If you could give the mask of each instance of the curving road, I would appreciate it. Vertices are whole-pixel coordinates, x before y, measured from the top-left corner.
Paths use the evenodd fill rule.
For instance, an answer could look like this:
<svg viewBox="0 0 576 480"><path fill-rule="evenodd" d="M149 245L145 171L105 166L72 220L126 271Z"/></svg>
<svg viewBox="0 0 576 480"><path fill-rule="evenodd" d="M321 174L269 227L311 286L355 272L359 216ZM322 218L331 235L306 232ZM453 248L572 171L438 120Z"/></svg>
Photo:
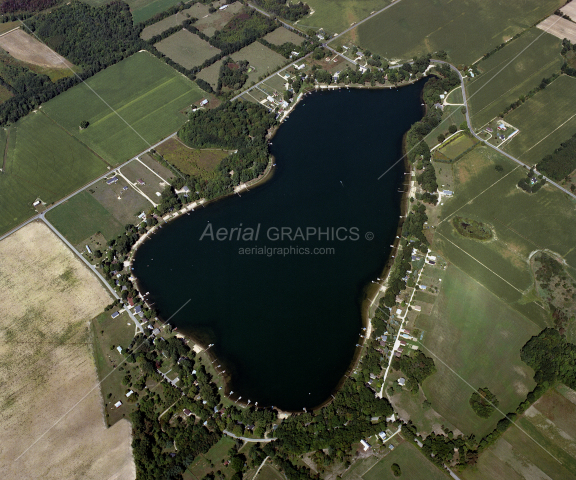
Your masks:
<svg viewBox="0 0 576 480"><path fill-rule="evenodd" d="M225 429L223 433L233 438L242 440L247 442L258 443L266 443L277 440L277 438L250 438L246 437L238 436L230 432Z"/></svg>

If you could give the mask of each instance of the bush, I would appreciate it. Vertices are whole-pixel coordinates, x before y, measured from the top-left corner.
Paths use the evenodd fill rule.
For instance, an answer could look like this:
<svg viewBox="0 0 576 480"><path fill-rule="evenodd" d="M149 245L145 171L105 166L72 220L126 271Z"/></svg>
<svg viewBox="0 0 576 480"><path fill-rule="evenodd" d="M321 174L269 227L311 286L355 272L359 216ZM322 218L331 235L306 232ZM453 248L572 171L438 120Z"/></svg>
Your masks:
<svg viewBox="0 0 576 480"><path fill-rule="evenodd" d="M395 463L391 465L391 469L394 475L394 476L399 477L401 474L401 470L400 466L396 463Z"/></svg>

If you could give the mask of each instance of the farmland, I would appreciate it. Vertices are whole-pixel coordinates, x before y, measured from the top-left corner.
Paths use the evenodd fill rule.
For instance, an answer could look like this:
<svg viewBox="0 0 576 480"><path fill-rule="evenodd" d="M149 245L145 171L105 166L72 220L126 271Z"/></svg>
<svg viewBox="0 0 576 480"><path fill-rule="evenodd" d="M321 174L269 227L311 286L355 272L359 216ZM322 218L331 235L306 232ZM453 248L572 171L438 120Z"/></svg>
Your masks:
<svg viewBox="0 0 576 480"><path fill-rule="evenodd" d="M466 88L470 99L470 111L474 127L480 127L500 114L503 110L520 97L539 85L543 78L549 77L560 70L563 60L560 54L561 43L556 37L533 28L509 43L505 47L479 63L476 67L483 73L468 83Z"/></svg>
<svg viewBox="0 0 576 480"><path fill-rule="evenodd" d="M444 106L441 123L430 132L424 139L427 144L431 147L435 146L438 143L437 138L439 134L446 134L446 133L451 125L458 127L464 122L466 121L461 106L451 105Z"/></svg>
<svg viewBox="0 0 576 480"><path fill-rule="evenodd" d="M209 37L212 37L216 31L221 30L234 16L242 10L242 4L239 2L234 2L228 6L228 8L224 10L219 10L205 17L199 19L194 25L196 28Z"/></svg>
<svg viewBox="0 0 576 480"><path fill-rule="evenodd" d="M438 148L439 153L440 153L448 159L452 160L459 156L472 147L477 143L476 139L472 136L460 133L446 141L442 146Z"/></svg>
<svg viewBox="0 0 576 480"><path fill-rule="evenodd" d="M568 38L571 42L576 42L576 23L570 21L564 18L559 17L555 15L552 15L537 25L537 28L547 32L552 35L560 39Z"/></svg>
<svg viewBox="0 0 576 480"><path fill-rule="evenodd" d="M209 14L209 6L201 3L196 3L190 7L144 28L140 36L143 40L148 40L154 36L159 35L168 29L180 25L185 20L189 18L201 18Z"/></svg>
<svg viewBox="0 0 576 480"><path fill-rule="evenodd" d="M68 134L41 112L28 115L9 128L6 152L4 162L4 174L0 175L0 202L3 208L3 214L0 219L0 232L6 232L36 213L31 204L38 198L49 204L72 192L106 171L106 164L76 139Z"/></svg>
<svg viewBox="0 0 576 480"><path fill-rule="evenodd" d="M94 388L96 378L85 320L98 314L110 301L110 296L91 273L44 224L34 223L23 228L0 243L0 287L3 293L0 303L2 310L2 345L0 351L2 391L0 395L3 445L0 455L0 475L4 478L38 478L55 479L80 477L89 479L112 478L135 478L135 469L131 454L131 426L124 421L109 429L105 428L102 418L102 406L98 388Z"/></svg>
<svg viewBox="0 0 576 480"><path fill-rule="evenodd" d="M157 49L175 62L187 69L202 65L204 61L220 53L221 51L196 35L183 28L182 30L166 38L155 44Z"/></svg>
<svg viewBox="0 0 576 480"><path fill-rule="evenodd" d="M466 435L473 433L479 438L492 431L502 415L496 411L487 419L479 418L470 407L468 400L474 389L487 387L498 397L501 411L513 411L535 385L532 379L533 371L520 360L520 349L529 338L539 332L540 328L508 306L502 300L454 266L449 266L430 316L417 319L415 327L425 332L422 351L435 359L437 373L425 380L423 390L433 408ZM460 300L465 297L466 303Z"/></svg>
<svg viewBox="0 0 576 480"><path fill-rule="evenodd" d="M362 24L340 41L351 41L389 59L405 60L420 55L440 50L446 50L451 61L456 64L469 64L477 60L484 54L549 14L564 3L560 0L530 0L522 3L510 2L503 4L497 0L462 2L417 0L416 2L399 2L391 8Z"/></svg>
<svg viewBox="0 0 576 480"><path fill-rule="evenodd" d="M576 461L574 457L576 450L576 443L573 437L576 406L558 392L567 387L560 386L549 391L527 410L523 416L517 421L518 427L511 426L501 438L481 455L477 465L462 472L460 477L466 480L476 480L491 478L496 480L529 478L576 479Z"/></svg>
<svg viewBox="0 0 576 480"><path fill-rule="evenodd" d="M507 144L506 151L529 165L537 163L545 156L551 153L576 132L576 110L574 106L576 102L576 78L565 76L560 76L543 90L536 94L505 117L506 121L521 131Z"/></svg>
<svg viewBox="0 0 576 480"><path fill-rule="evenodd" d="M116 165L135 155L179 128L187 118L179 112L206 95L197 85L175 71L165 63L145 52L141 52L93 76L83 84L77 85L44 105L42 110L51 118L105 159L110 163ZM89 122L89 127L83 130L79 130L79 123L85 120Z"/></svg>
<svg viewBox="0 0 576 480"><path fill-rule="evenodd" d="M229 151L217 149L205 149L207 150L192 149L182 144L177 138L173 138L168 141L160 145L156 150L165 160L182 172L189 175L199 175L205 178L209 178L213 170L218 166L222 159L229 155Z"/></svg>
<svg viewBox="0 0 576 480"><path fill-rule="evenodd" d="M281 45L288 42L292 43L296 45L300 45L304 40L304 38L289 30L284 27L280 27L262 38L273 45Z"/></svg>

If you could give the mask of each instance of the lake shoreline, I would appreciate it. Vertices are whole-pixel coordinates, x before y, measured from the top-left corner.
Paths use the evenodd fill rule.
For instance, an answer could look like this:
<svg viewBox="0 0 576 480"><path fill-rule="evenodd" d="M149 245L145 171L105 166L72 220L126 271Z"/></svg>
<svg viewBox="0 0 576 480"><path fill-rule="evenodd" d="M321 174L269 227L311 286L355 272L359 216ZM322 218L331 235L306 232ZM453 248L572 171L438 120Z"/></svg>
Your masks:
<svg viewBox="0 0 576 480"><path fill-rule="evenodd" d="M403 221L399 218L396 230L396 237L387 260L382 269L380 276L381 280L377 288L372 284L367 284L362 288L359 300L360 310L365 337L356 350L347 369L329 397L318 405L305 411L316 411L332 402L336 393L340 390L348 377L357 367L362 357L362 350L371 334L371 312L374 305L385 292L385 286L394 263L394 259L399 247ZM274 177L275 156L270 155L269 163L262 175L246 183L235 187L234 191L208 201L204 199L185 206L177 212L166 215L162 218L163 224L167 223L200 206L205 207L209 204L223 199L235 194L239 195L243 192L265 183ZM385 86L373 87L363 85L333 86L320 86L305 93L301 93L280 118L279 123L268 132L266 138L270 144L282 124L288 119L289 115L308 94L316 91L339 90L343 88L384 90L394 88ZM404 135L402 142L402 152L404 164L404 178L402 184L402 193L400 203L400 217L405 216L409 207L410 186L412 175L412 168L405 155ZM132 268L138 248L154 233L161 227L157 225L141 237L134 246L129 255L128 266ZM195 350L206 353L210 361L216 361L217 357L210 352L192 334L179 335L195 343ZM247 402L235 400L230 396L231 377L223 374L224 391L223 395L230 401L243 407L249 406ZM132 275L133 283L141 298L146 301L138 282L137 278ZM285 414L297 413L301 410L291 411L276 409ZM412 85L417 80L400 85L395 88ZM166 325L161 316L158 316L158 321Z"/></svg>

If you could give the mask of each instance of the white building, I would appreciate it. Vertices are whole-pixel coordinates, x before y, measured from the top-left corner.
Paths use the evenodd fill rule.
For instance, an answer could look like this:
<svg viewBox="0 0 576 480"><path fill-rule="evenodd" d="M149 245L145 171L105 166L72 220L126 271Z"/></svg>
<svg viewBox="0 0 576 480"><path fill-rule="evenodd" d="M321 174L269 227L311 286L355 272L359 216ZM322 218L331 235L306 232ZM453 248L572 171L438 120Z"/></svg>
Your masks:
<svg viewBox="0 0 576 480"><path fill-rule="evenodd" d="M364 449L364 451L366 451L370 448L371 448L370 446L366 441L362 439L361 442L362 445Z"/></svg>

